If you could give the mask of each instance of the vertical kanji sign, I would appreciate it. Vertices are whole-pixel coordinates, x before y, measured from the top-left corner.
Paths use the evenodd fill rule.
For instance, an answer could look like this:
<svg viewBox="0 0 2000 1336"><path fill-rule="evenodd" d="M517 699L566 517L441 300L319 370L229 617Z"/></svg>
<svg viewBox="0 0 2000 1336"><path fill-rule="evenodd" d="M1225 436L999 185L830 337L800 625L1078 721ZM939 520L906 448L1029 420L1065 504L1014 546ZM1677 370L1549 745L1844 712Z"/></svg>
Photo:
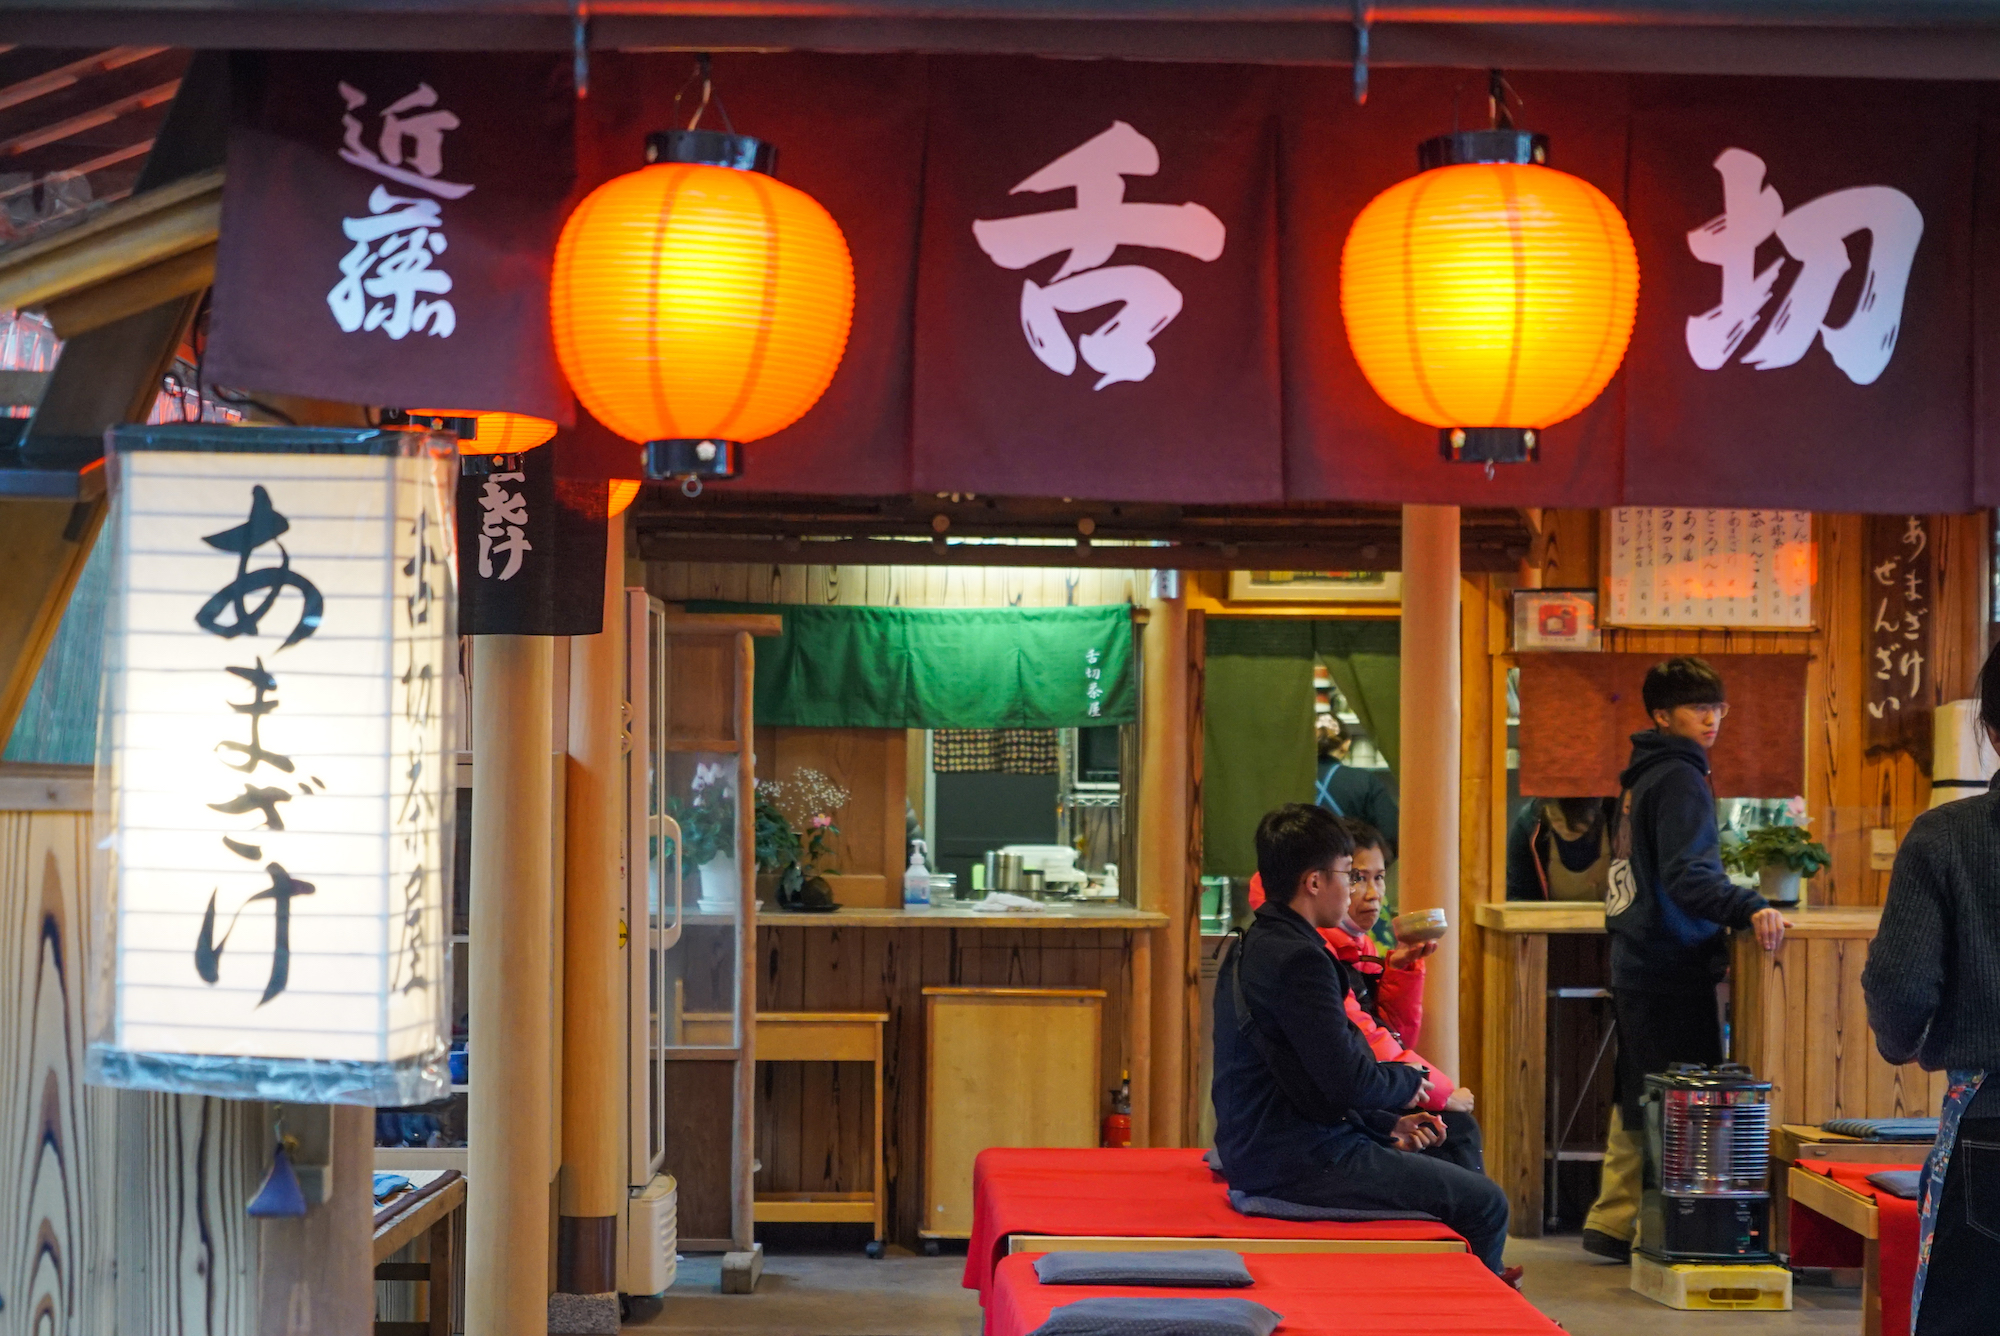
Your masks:
<svg viewBox="0 0 2000 1336"><path fill-rule="evenodd" d="M1903 749L1929 767L1932 710L1938 698L1934 684L1935 559L1928 517L1919 515L1870 516L1863 614L1867 649L1864 701L1867 746L1871 752Z"/></svg>
<svg viewBox="0 0 2000 1336"><path fill-rule="evenodd" d="M90 1048L91 1078L103 1084L308 1102L412 1104L442 1093L444 913L450 809L448 687L455 644L449 503L456 462L449 441L414 433L194 427L121 428L113 438L112 593L106 663L108 689L103 770L110 781L112 936L98 975L111 1004Z"/></svg>

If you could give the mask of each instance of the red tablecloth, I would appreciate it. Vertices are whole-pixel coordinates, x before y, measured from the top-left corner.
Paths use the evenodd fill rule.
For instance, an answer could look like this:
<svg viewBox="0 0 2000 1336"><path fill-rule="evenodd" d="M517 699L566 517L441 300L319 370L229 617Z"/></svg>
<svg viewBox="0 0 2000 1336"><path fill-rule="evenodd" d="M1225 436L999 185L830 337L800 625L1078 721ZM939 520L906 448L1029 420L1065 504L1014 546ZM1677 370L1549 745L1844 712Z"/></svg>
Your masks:
<svg viewBox="0 0 2000 1336"><path fill-rule="evenodd" d="M986 1313L985 1336L1025 1336L1041 1324L1055 1307L1089 1297L1241 1297L1263 1304L1284 1316L1276 1336L1410 1336L1414 1332L1438 1332L1458 1336L1559 1336L1561 1329L1493 1275L1470 1253L1390 1254L1244 1254L1255 1284L1243 1289L1187 1289L1040 1285L1032 1268L1032 1253L1006 1256L997 1269Z"/></svg>
<svg viewBox="0 0 2000 1336"><path fill-rule="evenodd" d="M1461 1240L1461 1236L1439 1223L1420 1221L1387 1221L1362 1223L1294 1222L1241 1215L1229 1206L1225 1182L1208 1168L1199 1149L1064 1149L996 1148L980 1152L974 1166L974 1215L963 1285L980 1291L983 1303L1009 1235L1023 1233L1071 1236L1198 1237L1317 1239Z"/></svg>
<svg viewBox="0 0 2000 1336"><path fill-rule="evenodd" d="M1874 1200L1878 1211L1879 1284L1882 1314L1881 1330L1887 1336L1897 1336L1910 1330L1910 1308L1917 1258L1919 1231L1917 1201L1894 1197L1868 1183L1870 1173L1921 1167L1909 1164L1875 1164L1802 1161L1798 1167L1830 1177L1842 1186ZM1858 1235L1794 1203L1791 1220L1793 1246L1792 1265L1862 1265L1862 1241ZM1853 1261L1800 1261L1798 1246L1802 1220L1814 1241L1813 1256L1851 1255ZM1828 1245L1841 1235L1852 1242L1837 1253Z"/></svg>

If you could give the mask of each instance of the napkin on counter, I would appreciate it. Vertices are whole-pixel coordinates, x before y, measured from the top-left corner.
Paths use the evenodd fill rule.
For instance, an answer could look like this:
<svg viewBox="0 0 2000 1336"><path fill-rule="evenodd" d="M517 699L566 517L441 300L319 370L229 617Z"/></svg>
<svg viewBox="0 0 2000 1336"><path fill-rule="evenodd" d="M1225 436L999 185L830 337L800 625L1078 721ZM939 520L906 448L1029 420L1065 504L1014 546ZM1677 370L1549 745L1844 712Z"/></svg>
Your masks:
<svg viewBox="0 0 2000 1336"><path fill-rule="evenodd" d="M1010 893L996 891L990 893L982 900L973 905L974 912L994 914L1007 913L1035 913L1044 911L1042 904L1031 899Z"/></svg>

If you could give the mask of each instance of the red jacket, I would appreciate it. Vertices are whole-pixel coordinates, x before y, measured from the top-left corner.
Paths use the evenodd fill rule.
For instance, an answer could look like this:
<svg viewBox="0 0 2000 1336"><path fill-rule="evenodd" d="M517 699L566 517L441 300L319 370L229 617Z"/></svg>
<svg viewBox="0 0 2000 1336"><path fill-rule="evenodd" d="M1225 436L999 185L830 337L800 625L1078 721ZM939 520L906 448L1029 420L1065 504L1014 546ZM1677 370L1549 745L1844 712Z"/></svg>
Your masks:
<svg viewBox="0 0 2000 1336"><path fill-rule="evenodd" d="M1350 989L1344 1002L1347 1015L1363 1035L1379 1062L1400 1061L1427 1068L1431 1075L1431 1094L1424 1107L1431 1111L1441 1111L1456 1086L1449 1076L1414 1050L1421 1031L1425 962L1420 960L1408 968L1382 968L1377 976L1375 1013L1371 1014ZM1378 944L1366 933L1358 939L1337 928L1321 928L1320 932L1333 955L1352 966L1364 959L1377 963L1382 960ZM1260 876L1253 875L1249 890L1250 907L1254 910L1265 902Z"/></svg>

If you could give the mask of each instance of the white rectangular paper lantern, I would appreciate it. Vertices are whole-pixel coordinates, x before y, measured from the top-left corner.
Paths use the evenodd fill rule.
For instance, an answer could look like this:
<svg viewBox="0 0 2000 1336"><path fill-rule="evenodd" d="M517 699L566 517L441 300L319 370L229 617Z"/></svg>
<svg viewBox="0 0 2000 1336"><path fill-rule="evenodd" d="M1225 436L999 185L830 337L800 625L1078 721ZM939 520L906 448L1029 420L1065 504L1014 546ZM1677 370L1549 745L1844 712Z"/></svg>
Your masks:
<svg viewBox="0 0 2000 1336"><path fill-rule="evenodd" d="M133 427L111 433L111 580L99 780L106 799L110 932L97 978L89 1077L100 1084L300 1101L400 1105L435 1099L446 1091L447 916L453 797L450 710L455 649L451 442L419 433L265 428Z"/></svg>

